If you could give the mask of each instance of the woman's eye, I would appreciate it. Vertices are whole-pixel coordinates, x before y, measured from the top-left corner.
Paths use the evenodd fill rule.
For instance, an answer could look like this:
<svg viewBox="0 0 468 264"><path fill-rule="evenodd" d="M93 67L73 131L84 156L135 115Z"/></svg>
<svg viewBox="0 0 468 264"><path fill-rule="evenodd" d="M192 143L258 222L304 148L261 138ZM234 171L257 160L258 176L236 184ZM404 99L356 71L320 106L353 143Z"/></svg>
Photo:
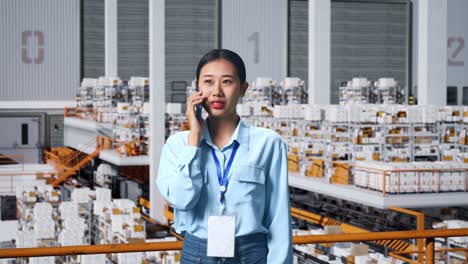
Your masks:
<svg viewBox="0 0 468 264"><path fill-rule="evenodd" d="M204 83L209 84L213 83L212 82L212 80L205 80Z"/></svg>

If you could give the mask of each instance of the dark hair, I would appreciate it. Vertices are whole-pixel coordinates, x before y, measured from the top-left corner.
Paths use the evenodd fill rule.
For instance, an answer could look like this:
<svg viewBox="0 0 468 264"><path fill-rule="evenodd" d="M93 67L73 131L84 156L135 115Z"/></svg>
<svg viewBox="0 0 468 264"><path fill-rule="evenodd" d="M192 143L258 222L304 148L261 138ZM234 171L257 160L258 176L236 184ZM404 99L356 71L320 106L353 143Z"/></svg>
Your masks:
<svg viewBox="0 0 468 264"><path fill-rule="evenodd" d="M224 59L232 63L235 67L241 84L245 83L246 79L246 72L245 65L241 57L236 53L230 50L224 49L213 49L204 55L200 60L197 67L196 74L196 78L198 82L199 77L202 67L208 63L220 59Z"/></svg>

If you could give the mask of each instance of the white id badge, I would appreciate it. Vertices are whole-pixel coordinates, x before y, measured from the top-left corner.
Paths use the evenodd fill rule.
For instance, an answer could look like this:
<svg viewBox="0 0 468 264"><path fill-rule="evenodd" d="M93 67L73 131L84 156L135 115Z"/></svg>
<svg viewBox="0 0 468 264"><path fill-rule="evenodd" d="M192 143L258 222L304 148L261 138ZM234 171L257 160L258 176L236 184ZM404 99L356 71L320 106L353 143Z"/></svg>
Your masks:
<svg viewBox="0 0 468 264"><path fill-rule="evenodd" d="M235 216L217 215L213 215L208 217L208 229L207 252L207 256L214 257L234 257L235 241Z"/></svg>

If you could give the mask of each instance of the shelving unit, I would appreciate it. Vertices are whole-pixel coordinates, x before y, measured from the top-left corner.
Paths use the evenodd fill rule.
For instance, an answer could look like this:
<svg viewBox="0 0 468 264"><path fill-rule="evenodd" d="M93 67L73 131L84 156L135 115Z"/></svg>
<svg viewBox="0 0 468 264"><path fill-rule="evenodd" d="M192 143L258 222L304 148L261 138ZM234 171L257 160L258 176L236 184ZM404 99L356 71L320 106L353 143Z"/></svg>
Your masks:
<svg viewBox="0 0 468 264"><path fill-rule="evenodd" d="M438 132L438 127L437 123L413 123L412 126L412 161L440 161L440 155L439 148L440 140Z"/></svg>
<svg viewBox="0 0 468 264"><path fill-rule="evenodd" d="M289 173L289 186L304 190L337 198L381 209L386 209L391 206L406 208L420 208L443 207L464 206L468 206L468 192L449 192L417 194L385 195L381 192L366 189L351 185L334 184L330 184L328 180L304 176L298 173Z"/></svg>
<svg viewBox="0 0 468 264"><path fill-rule="evenodd" d="M410 139L411 133L411 124L384 124L383 129L381 155L381 160L387 162L407 162L411 161L412 155L412 143Z"/></svg>
<svg viewBox="0 0 468 264"><path fill-rule="evenodd" d="M368 104L375 103L377 96L373 87L369 86L340 86L339 91L340 105L353 104Z"/></svg>
<svg viewBox="0 0 468 264"><path fill-rule="evenodd" d="M439 124L440 138L441 160L448 161L455 161L461 152L461 147L458 143L457 137L460 133L461 127L459 123L444 123Z"/></svg>
<svg viewBox="0 0 468 264"><path fill-rule="evenodd" d="M467 252L459 251L461 252L447 252L447 263L467 263L468 259L468 255ZM465 248L468 246L465 244L460 244L455 242L450 239L447 239L447 247L450 248ZM455 259L459 261L457 262L453 261L453 259Z"/></svg>
<svg viewBox="0 0 468 264"><path fill-rule="evenodd" d="M352 161L365 161L380 160L381 155L382 139L382 126L378 124L367 124L351 123L350 127L352 136L351 140L353 144Z"/></svg>
<svg viewBox="0 0 468 264"><path fill-rule="evenodd" d="M122 105L119 104L119 111L117 112L116 123L113 132L113 136L115 144L114 148L118 149L120 154L126 156L137 156L141 153L140 144L140 118L139 114L130 110L130 106L128 104Z"/></svg>

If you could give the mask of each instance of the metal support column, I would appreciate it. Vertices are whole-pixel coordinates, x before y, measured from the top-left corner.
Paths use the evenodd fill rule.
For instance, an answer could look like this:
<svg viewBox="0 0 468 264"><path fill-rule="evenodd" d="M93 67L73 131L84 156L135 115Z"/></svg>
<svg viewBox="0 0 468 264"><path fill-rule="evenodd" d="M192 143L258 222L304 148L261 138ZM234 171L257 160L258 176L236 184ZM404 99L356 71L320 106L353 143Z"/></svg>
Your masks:
<svg viewBox="0 0 468 264"><path fill-rule="evenodd" d="M164 199L158 190L156 183L157 173L159 165L159 161L162 147L165 142L165 51L165 0L153 0L149 2L149 45L150 53L149 72L151 92L150 93L150 123L150 171L150 217L161 223L165 223L164 210Z"/></svg>
<svg viewBox="0 0 468 264"><path fill-rule="evenodd" d="M117 0L105 0L105 75L108 77L118 77L118 47L117 24Z"/></svg>
<svg viewBox="0 0 468 264"><path fill-rule="evenodd" d="M417 63L418 73L418 105L445 105L447 100L446 88L447 84L447 0L426 0L418 2L418 59Z"/></svg>
<svg viewBox="0 0 468 264"><path fill-rule="evenodd" d="M331 79L331 65L330 67L331 59L331 0L315 0L308 2L309 8L309 37L308 64L309 68L308 77L309 81L308 85L309 101L309 105L318 104L329 104L331 100Z"/></svg>

